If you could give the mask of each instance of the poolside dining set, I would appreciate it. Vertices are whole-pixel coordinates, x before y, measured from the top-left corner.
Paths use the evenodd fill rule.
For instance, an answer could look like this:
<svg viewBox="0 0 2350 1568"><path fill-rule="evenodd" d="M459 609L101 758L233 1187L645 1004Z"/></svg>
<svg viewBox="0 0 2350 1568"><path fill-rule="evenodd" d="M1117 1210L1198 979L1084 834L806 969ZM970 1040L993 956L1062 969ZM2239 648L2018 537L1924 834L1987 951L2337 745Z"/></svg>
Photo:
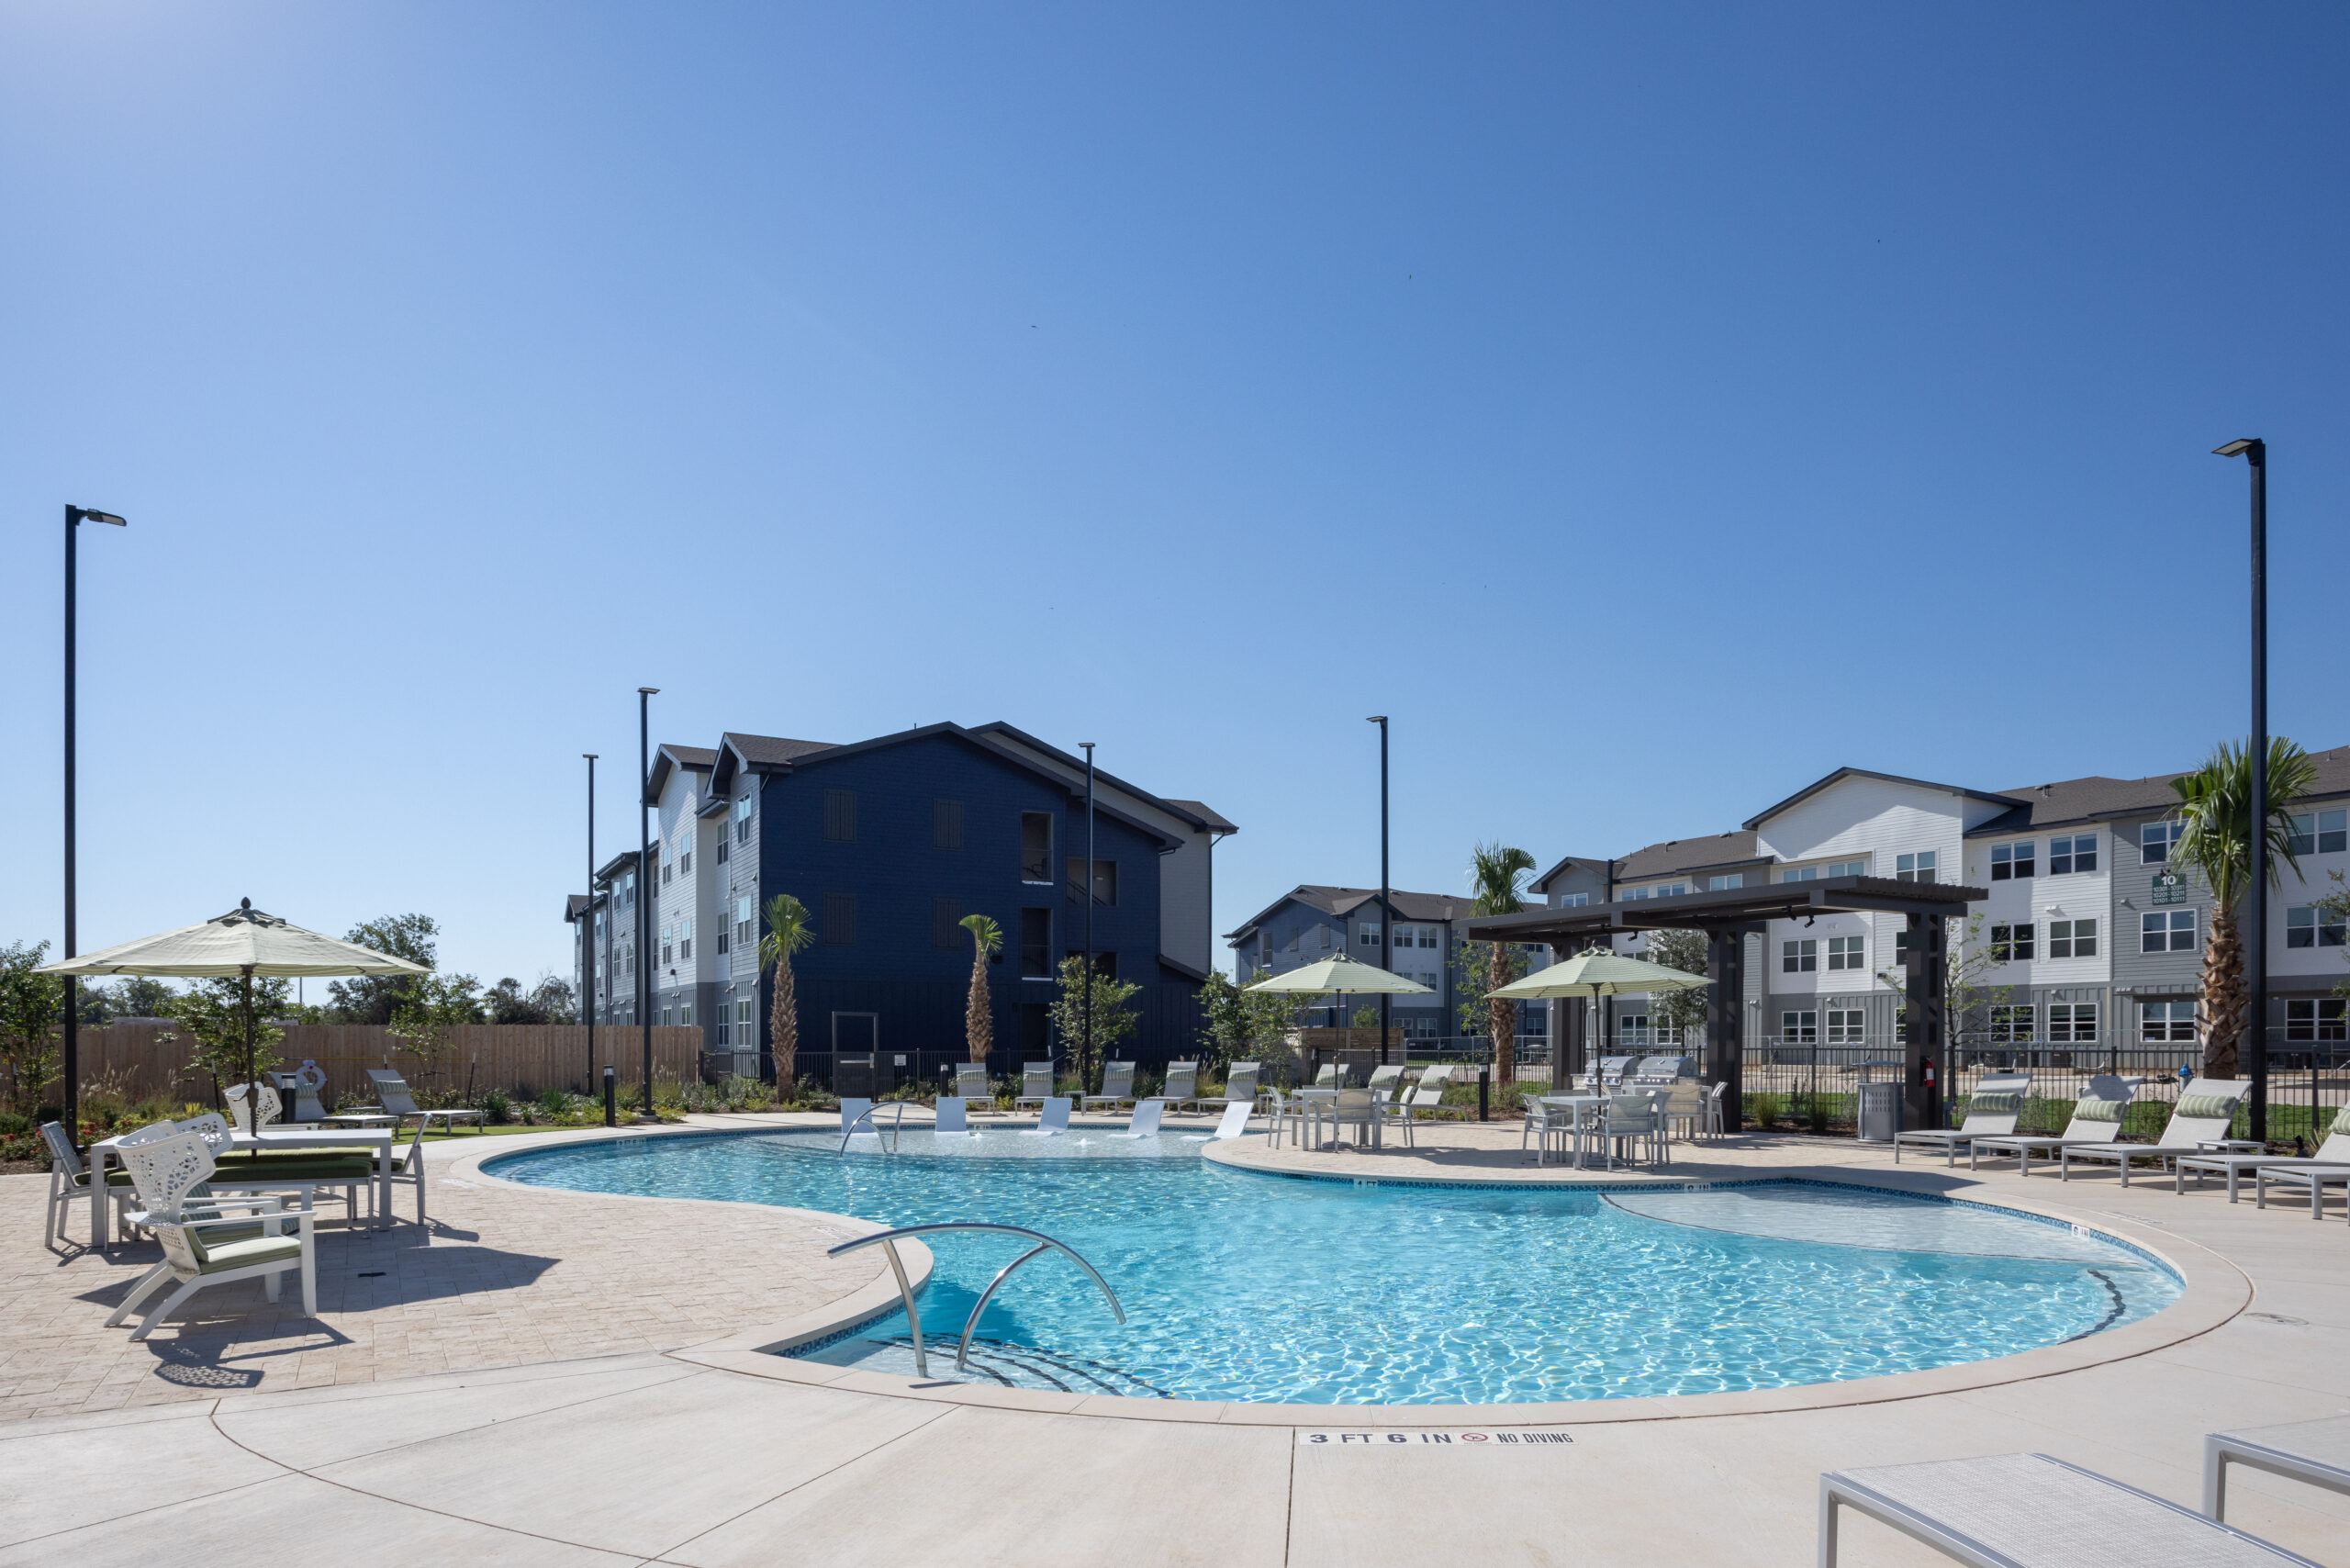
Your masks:
<svg viewBox="0 0 2350 1568"><path fill-rule="evenodd" d="M40 1128L51 1157L50 1188L45 1210L45 1245L61 1240L73 1204L86 1202L91 1249L144 1234L157 1240L164 1253L106 1321L114 1327L168 1284L179 1287L148 1310L131 1338L141 1340L178 1305L205 1286L254 1278L264 1281L266 1300L275 1302L284 1272L299 1274L306 1315L316 1316L316 1208L320 1200L342 1202L349 1231L393 1225L395 1187L414 1187L417 1225L425 1226L427 1204L423 1137L434 1121L479 1120L477 1110L420 1108L397 1072L370 1072L379 1105L290 1125L277 1121L284 1103L274 1083L232 1085L222 1092L235 1121L215 1111L182 1120L167 1120L92 1143L85 1160L59 1122Z"/></svg>

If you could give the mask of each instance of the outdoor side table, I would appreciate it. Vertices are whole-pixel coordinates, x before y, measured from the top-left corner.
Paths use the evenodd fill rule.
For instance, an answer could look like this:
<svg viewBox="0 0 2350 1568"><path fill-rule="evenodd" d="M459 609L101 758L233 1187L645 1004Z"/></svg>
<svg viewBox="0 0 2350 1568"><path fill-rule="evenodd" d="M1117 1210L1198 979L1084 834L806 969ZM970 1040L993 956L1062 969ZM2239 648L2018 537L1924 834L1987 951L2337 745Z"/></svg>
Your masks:
<svg viewBox="0 0 2350 1568"><path fill-rule="evenodd" d="M2216 1521L2224 1518L2226 1465L2235 1463L2308 1482L2338 1492L2350 1493L2350 1417L2338 1417L2240 1431L2208 1434L2205 1442L2203 1511Z"/></svg>

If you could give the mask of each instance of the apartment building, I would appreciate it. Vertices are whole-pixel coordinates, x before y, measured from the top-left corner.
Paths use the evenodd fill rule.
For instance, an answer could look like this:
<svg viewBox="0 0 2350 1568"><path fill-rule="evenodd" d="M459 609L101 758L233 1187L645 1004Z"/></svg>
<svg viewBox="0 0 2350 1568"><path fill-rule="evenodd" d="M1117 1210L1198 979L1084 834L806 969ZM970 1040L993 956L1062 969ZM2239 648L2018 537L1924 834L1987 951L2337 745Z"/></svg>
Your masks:
<svg viewBox="0 0 2350 1568"><path fill-rule="evenodd" d="M1954 1025L1969 1037L1992 1043L2177 1045L2186 1058L2199 1046L2194 1008L2212 907L2209 889L2171 863L2175 774L2129 780L2097 776L1995 792L1845 767L1765 809L1736 833L1653 846L1617 861L1569 856L1537 879L1533 890L1557 907L1849 874L1982 886L1989 896L1971 907L1965 941L1981 960L1972 982L1999 996ZM1840 913L1774 923L1748 940L1748 1037L1789 1045L1891 1046L1906 936L1896 916ZM2350 976L2343 920L2318 905L2350 872L2350 746L2316 754L2318 787L2294 809L2300 868L2270 900L2267 951L2271 1041L2281 1047L2344 1040L2344 1006L2333 989ZM1625 1050L1649 1044L1643 998L1615 1002L1608 1036ZM1618 950L1637 954L1645 937L1617 938Z"/></svg>
<svg viewBox="0 0 2350 1568"><path fill-rule="evenodd" d="M1259 973L1278 974L1342 954L1380 968L1384 924L1378 890L1310 884L1298 886L1226 935L1237 980L1246 984ZM1416 1039L1455 1034L1455 959L1460 940L1455 925L1474 914L1472 900L1390 889L1389 904L1393 915L1392 970L1431 989L1430 996L1399 995L1393 999L1393 1026ZM1337 1026L1368 998L1335 998L1302 1015L1308 1026Z"/></svg>
<svg viewBox="0 0 2350 1568"><path fill-rule="evenodd" d="M1197 990L1212 961L1213 844L1237 828L1198 801L1168 800L1097 770L1092 865L1087 868L1083 761L1010 726L939 723L846 745L729 732L712 748L662 745L647 784L656 837L641 868L632 853L610 862L579 906L603 960L597 991L603 1020L634 1023L637 962L648 969L652 1023L699 1027L706 1048L769 1072L771 980L757 961L765 903L778 891L793 894L812 914L819 938L793 960L801 1060L820 1070L832 1053L960 1053L972 947L964 915L986 913L1002 925L1005 946L990 973L998 1066L1060 1051L1046 1019L1061 958L1084 952L1089 879L1097 967L1141 988L1138 1058L1156 1060L1188 1049L1196 1032ZM637 896L645 898L649 935L641 956L633 950Z"/></svg>

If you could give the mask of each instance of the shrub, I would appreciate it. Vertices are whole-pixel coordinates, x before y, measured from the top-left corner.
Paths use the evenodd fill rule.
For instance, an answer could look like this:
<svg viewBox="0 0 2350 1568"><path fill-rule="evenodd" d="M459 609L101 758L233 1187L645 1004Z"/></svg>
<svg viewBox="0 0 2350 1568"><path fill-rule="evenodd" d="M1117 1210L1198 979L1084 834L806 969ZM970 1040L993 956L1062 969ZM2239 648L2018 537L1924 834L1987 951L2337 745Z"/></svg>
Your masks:
<svg viewBox="0 0 2350 1568"><path fill-rule="evenodd" d="M480 1107L484 1122L488 1125L508 1125L513 1118L512 1103L503 1090L493 1089L482 1095Z"/></svg>

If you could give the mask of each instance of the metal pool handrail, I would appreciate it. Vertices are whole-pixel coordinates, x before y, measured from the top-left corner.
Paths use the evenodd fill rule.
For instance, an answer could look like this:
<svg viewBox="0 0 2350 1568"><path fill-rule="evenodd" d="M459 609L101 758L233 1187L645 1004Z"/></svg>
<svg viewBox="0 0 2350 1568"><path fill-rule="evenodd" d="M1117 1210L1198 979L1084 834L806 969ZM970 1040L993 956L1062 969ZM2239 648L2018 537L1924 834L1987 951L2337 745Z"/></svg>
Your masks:
<svg viewBox="0 0 2350 1568"><path fill-rule="evenodd" d="M969 1347L979 1317L995 1292L1016 1269L1046 1250L1058 1250L1069 1257L1102 1291L1120 1326L1126 1320L1120 1302L1102 1276L1075 1250L1049 1237L1024 1227L984 1222L933 1222L867 1235L829 1249L827 1257L835 1257L877 1243L883 1246L899 1286L909 1322L918 1376L928 1378L926 1357L918 1309L893 1242L899 1238L936 1232L979 1232L1013 1235L1033 1239L1038 1244L1006 1265L979 1296L964 1326L955 1365L958 1372L965 1370Z"/></svg>
<svg viewBox="0 0 2350 1568"><path fill-rule="evenodd" d="M840 1152L844 1153L859 1123L868 1122L881 1107L881 1103L877 1103L857 1114L845 1129ZM888 1152L896 1154L906 1101L895 1102L897 1114L894 1120ZM875 1125L869 1128L875 1137L879 1137L878 1126Z"/></svg>

